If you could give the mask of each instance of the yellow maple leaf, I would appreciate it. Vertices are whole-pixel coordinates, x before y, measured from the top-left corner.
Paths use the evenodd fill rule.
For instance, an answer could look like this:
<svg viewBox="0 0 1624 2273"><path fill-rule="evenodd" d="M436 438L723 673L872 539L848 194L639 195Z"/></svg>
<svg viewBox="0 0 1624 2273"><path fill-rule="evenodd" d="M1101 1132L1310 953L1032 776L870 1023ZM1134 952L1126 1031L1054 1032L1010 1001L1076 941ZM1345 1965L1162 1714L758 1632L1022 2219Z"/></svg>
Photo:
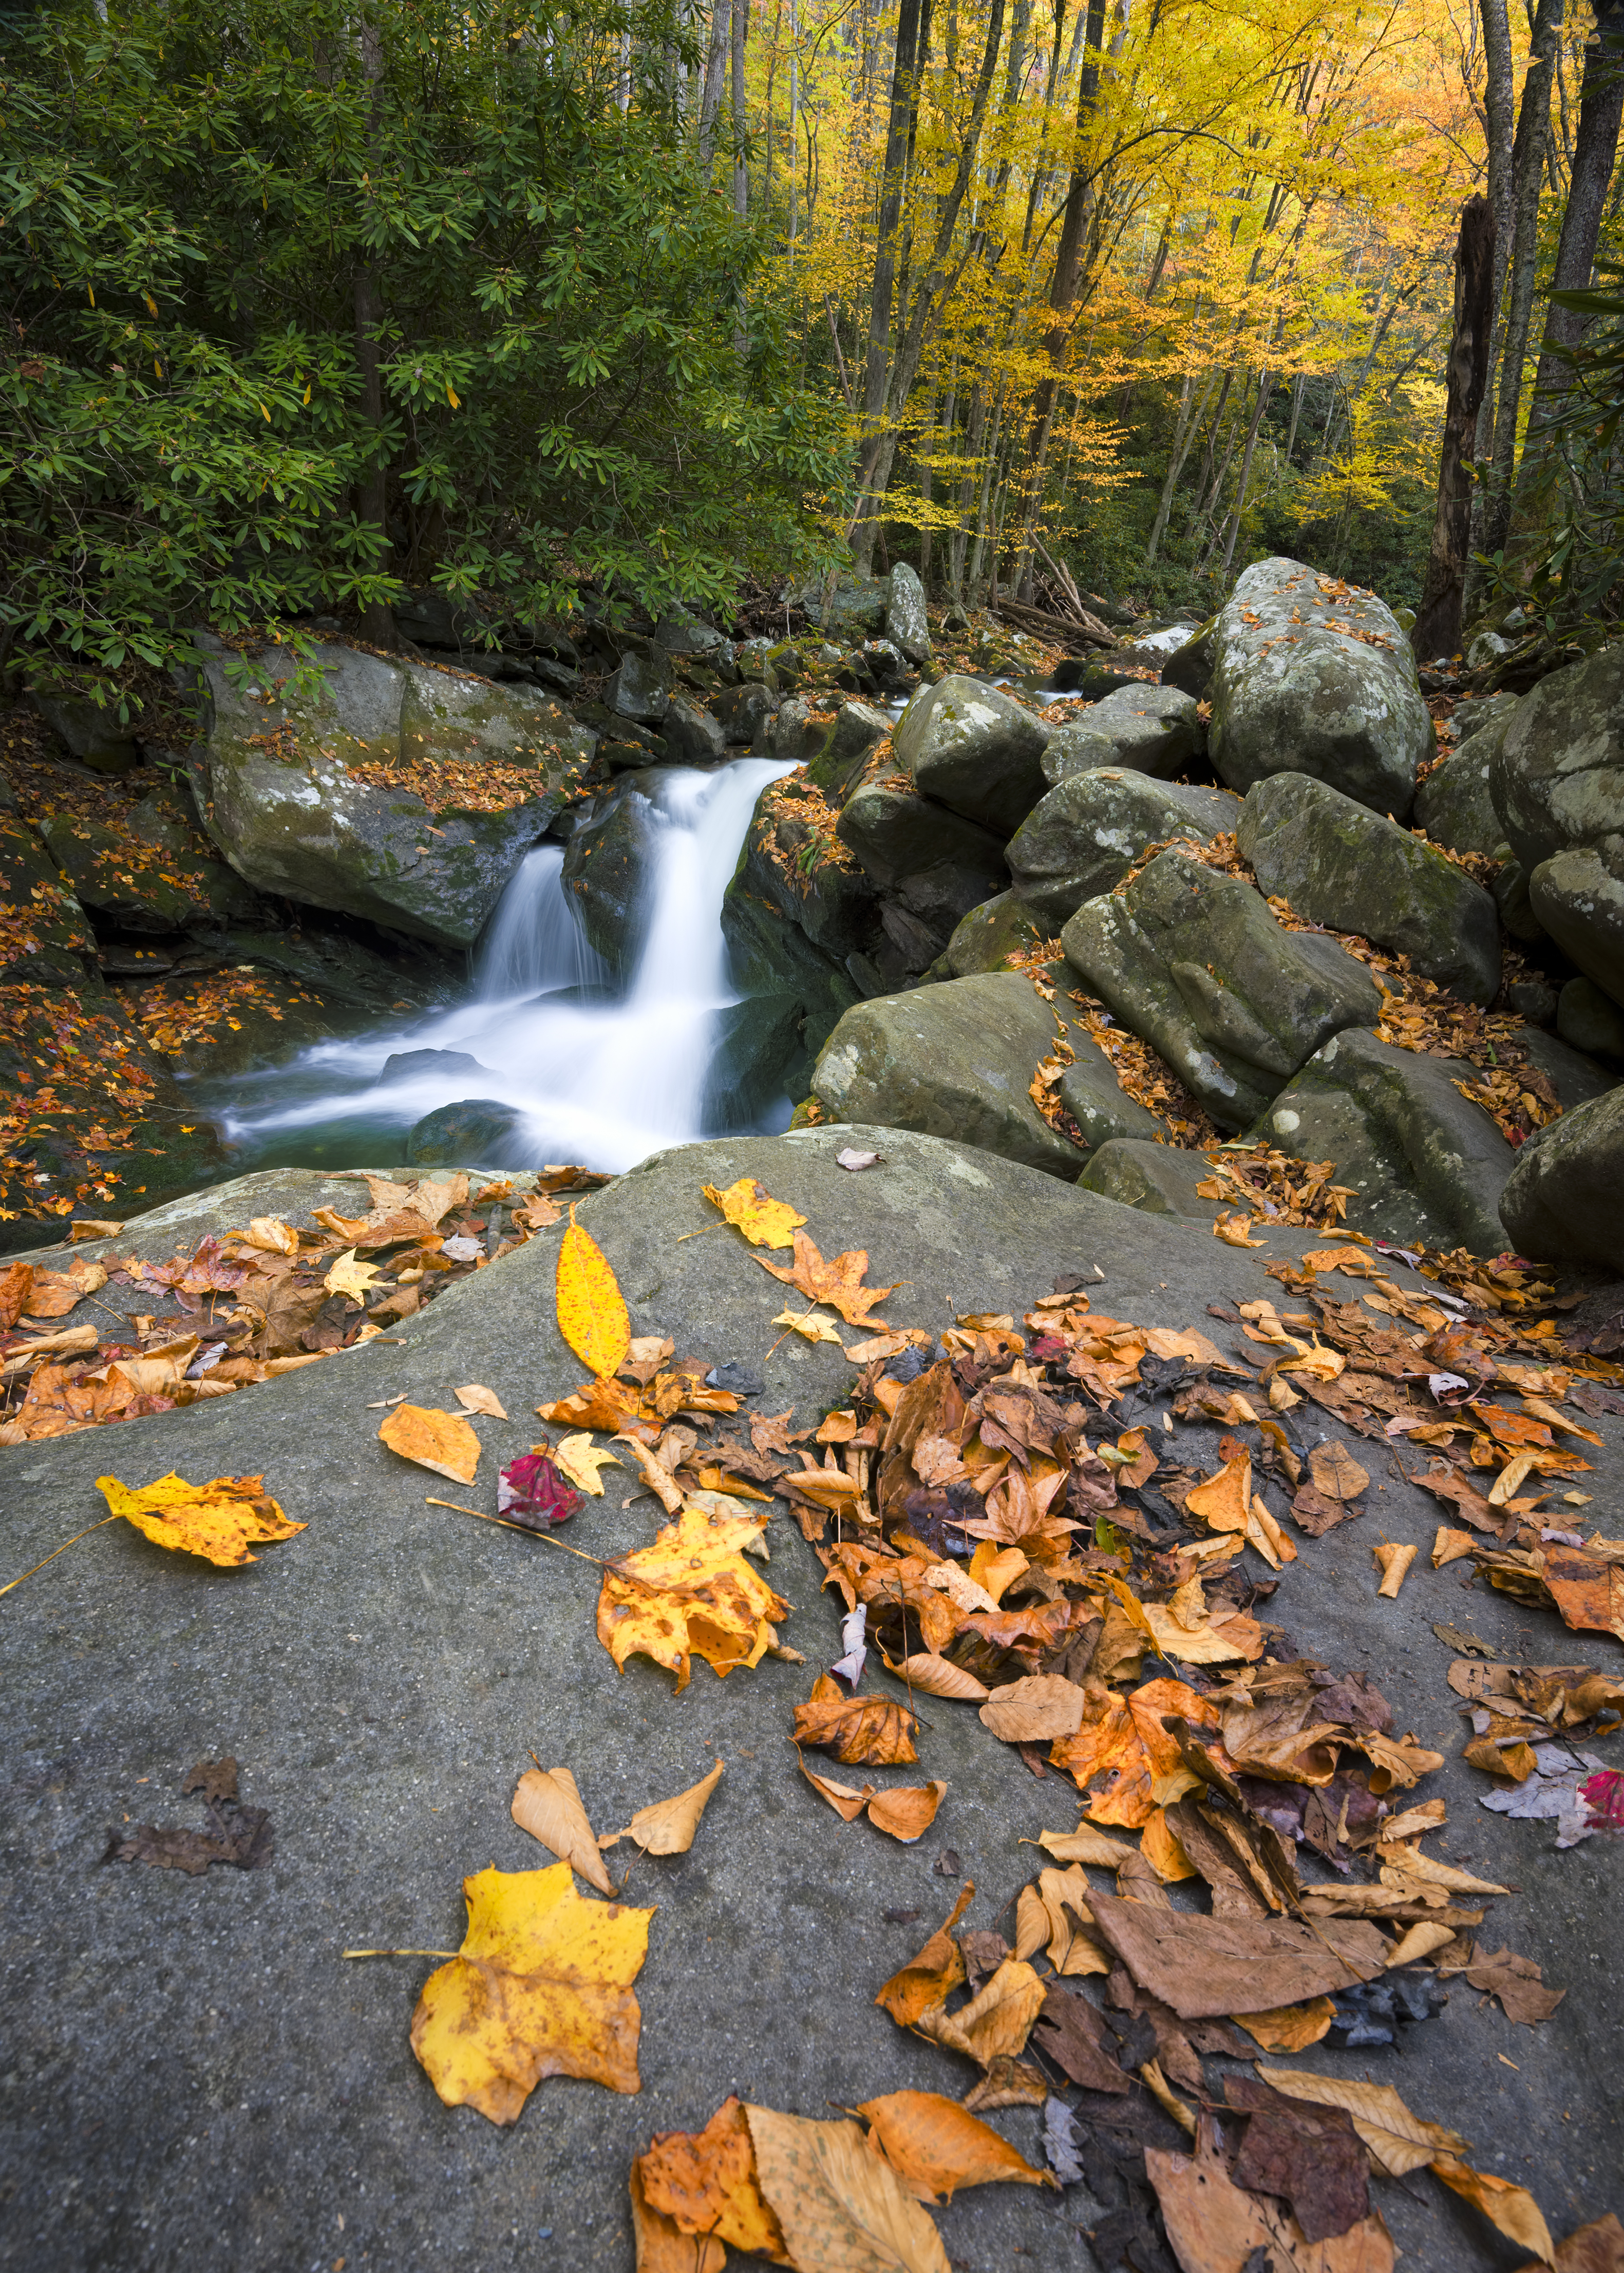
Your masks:
<svg viewBox="0 0 1624 2273"><path fill-rule="evenodd" d="M326 1275L324 1284L328 1294L350 1297L358 1302L364 1301L379 1274L379 1266L358 1263L355 1248L351 1247L335 1260Z"/></svg>
<svg viewBox="0 0 1624 2273"><path fill-rule="evenodd" d="M792 1609L746 1560L742 1549L762 1530L759 1518L719 1515L689 1502L675 1522L663 1527L652 1543L605 1567L598 1608L597 1635L620 1670L630 1655L645 1654L676 1674L678 1694L688 1685L692 1654L703 1657L721 1677L737 1665L756 1665L774 1640L774 1630Z"/></svg>
<svg viewBox="0 0 1624 2273"><path fill-rule="evenodd" d="M555 1467L579 1489L591 1496L602 1497L604 1489L598 1471L604 1465L623 1465L613 1453L594 1445L590 1433L584 1431L564 1437L550 1453Z"/></svg>
<svg viewBox="0 0 1624 2273"><path fill-rule="evenodd" d="M742 1177L724 1190L709 1184L703 1187L703 1196L719 1209L727 1221L736 1226L753 1244L775 1249L791 1248L794 1229L805 1223L806 1218L786 1204L772 1199L756 1178Z"/></svg>
<svg viewBox="0 0 1624 2273"><path fill-rule="evenodd" d="M463 1880L470 1920L461 1952L425 1983L411 2023L411 2047L446 2105L471 2104L495 2124L515 2122L535 2083L548 2074L568 2074L630 2094L641 2089L636 2061L641 2014L632 1987L645 1959L651 1910L586 1900L575 1891L568 1861L540 1871L508 1873L491 1867Z"/></svg>
<svg viewBox="0 0 1624 2273"><path fill-rule="evenodd" d="M258 1559L249 1551L250 1544L285 1539L306 1527L286 1518L278 1504L263 1492L264 1476L221 1477L192 1486L177 1473L172 1472L147 1487L132 1490L111 1475L97 1479L97 1485L113 1515L124 1517L159 1547L197 1554L221 1566L237 1566Z"/></svg>

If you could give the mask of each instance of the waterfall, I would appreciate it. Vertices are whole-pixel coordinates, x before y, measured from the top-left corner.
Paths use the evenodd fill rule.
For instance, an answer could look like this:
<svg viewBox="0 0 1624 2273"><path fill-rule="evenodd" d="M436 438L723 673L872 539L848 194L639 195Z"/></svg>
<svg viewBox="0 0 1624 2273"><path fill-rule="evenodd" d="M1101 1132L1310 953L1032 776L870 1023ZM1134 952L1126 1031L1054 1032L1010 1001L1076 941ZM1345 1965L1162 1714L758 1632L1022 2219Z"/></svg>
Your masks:
<svg viewBox="0 0 1624 2273"><path fill-rule="evenodd" d="M719 923L723 899L761 788L789 768L764 759L743 759L711 771L666 767L620 792L647 799L652 827L643 907L644 942L625 986L615 993L561 881L561 848L542 844L524 857L485 929L469 998L453 1009L353 1039L317 1044L290 1063L249 1077L211 1100L227 1137L252 1165L371 1165L402 1158L405 1136L417 1120L440 1106L471 1099L495 1100L523 1115L523 1139L484 1166L532 1166L545 1159L622 1171L662 1146L705 1136L703 1105L721 1012L735 1000ZM381 1078L392 1055L427 1054Z"/></svg>

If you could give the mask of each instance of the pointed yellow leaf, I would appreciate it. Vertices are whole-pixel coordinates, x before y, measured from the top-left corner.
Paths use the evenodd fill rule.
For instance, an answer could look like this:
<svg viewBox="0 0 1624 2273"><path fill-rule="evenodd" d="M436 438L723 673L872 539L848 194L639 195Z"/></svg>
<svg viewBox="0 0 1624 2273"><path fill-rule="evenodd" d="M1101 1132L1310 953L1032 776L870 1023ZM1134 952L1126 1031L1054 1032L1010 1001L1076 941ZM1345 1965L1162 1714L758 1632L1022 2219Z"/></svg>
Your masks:
<svg viewBox="0 0 1624 2273"><path fill-rule="evenodd" d="M630 1326L627 1308L613 1269L593 1239L576 1224L572 1205L570 1224L560 1244L556 1270L556 1310L560 1332L566 1342L599 1379L613 1376L625 1361L630 1343Z"/></svg>
<svg viewBox="0 0 1624 2273"><path fill-rule="evenodd" d="M719 1209L727 1221L736 1226L753 1244L771 1249L791 1248L795 1228L804 1224L807 1219L786 1204L772 1199L756 1178L742 1177L724 1190L709 1184L703 1187L703 1196Z"/></svg>
<svg viewBox="0 0 1624 2273"><path fill-rule="evenodd" d="M563 1437L550 1455L555 1467L575 1486L590 1496L602 1497L604 1489L598 1471L604 1465L624 1465L608 1451L595 1447L590 1433L583 1431Z"/></svg>
<svg viewBox="0 0 1624 2273"><path fill-rule="evenodd" d="M248 1546L289 1537L306 1527L288 1519L276 1502L263 1492L263 1476L221 1477L193 1487L174 1472L145 1488L132 1490L110 1475L96 1480L111 1513L124 1517L154 1543L165 1549L199 1554L219 1566L236 1566L256 1561Z"/></svg>
<svg viewBox="0 0 1624 2273"><path fill-rule="evenodd" d="M666 1800L652 1804L636 1812L624 1831L603 1836L598 1844L605 1849L613 1846L621 1838L631 1838L649 1854L664 1855L688 1853L709 1800L724 1774L724 1762L718 1758L710 1772L700 1782Z"/></svg>

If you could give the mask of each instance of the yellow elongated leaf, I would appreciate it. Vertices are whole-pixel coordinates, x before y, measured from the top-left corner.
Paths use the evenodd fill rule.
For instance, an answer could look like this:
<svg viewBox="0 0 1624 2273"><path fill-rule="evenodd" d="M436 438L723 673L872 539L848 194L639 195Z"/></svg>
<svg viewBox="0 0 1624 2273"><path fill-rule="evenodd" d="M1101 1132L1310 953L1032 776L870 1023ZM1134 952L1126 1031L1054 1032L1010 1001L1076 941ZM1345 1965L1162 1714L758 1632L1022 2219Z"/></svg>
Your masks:
<svg viewBox="0 0 1624 2273"><path fill-rule="evenodd" d="M576 1224L573 1204L569 1226L560 1243L556 1269L555 1294L557 1320L561 1337L598 1379L614 1375L627 1357L631 1337L628 1313L613 1271L591 1236Z"/></svg>
<svg viewBox="0 0 1624 2273"><path fill-rule="evenodd" d="M590 1433L583 1431L565 1437L552 1451L551 1457L555 1467L577 1488L593 1497L603 1497L604 1487L598 1471L605 1465L623 1466L616 1457L605 1449L595 1446Z"/></svg>
<svg viewBox="0 0 1624 2273"><path fill-rule="evenodd" d="M709 1800L723 1774L725 1763L718 1758L711 1770L701 1782L666 1800L652 1804L636 1812L623 1832L604 1835L598 1843L604 1848L613 1847L621 1838L631 1838L649 1854L662 1855L686 1853L692 1848L694 1837Z"/></svg>
<svg viewBox="0 0 1624 2273"><path fill-rule="evenodd" d="M1430 2165L1442 2182L1479 2210L1500 2232L1522 2247L1531 2250L1542 2264L1555 2263L1555 2247L1545 2220L1533 2195L1527 2189L1492 2174L1480 2172L1452 2157L1439 2157Z"/></svg>
<svg viewBox="0 0 1624 2273"><path fill-rule="evenodd" d="M1035 2169L1002 2136L954 2101L932 2092L904 2089L861 2104L857 2110L870 2124L869 2141L918 2200L945 2202L958 2188L1001 2179L1057 2188L1054 2174Z"/></svg>
<svg viewBox="0 0 1624 2273"><path fill-rule="evenodd" d="M132 1490L110 1475L96 1481L111 1513L126 1518L153 1542L166 1549L193 1553L225 1568L256 1561L249 1546L289 1537L306 1527L286 1518L278 1504L263 1492L264 1476L222 1477L194 1486L174 1471L147 1487Z"/></svg>
<svg viewBox="0 0 1624 2273"><path fill-rule="evenodd" d="M1334 2000L1325 1996L1302 2004L1233 2016L1236 2025L1244 2029L1266 2052L1275 2054L1299 2052L1327 2035L1335 2014Z"/></svg>
<svg viewBox="0 0 1624 2273"><path fill-rule="evenodd" d="M815 1316L785 1310L777 1315L772 1321L772 1324L793 1331L806 1340L816 1343L831 1343L844 1350L839 1333L830 1320Z"/></svg>
<svg viewBox="0 0 1624 2273"><path fill-rule="evenodd" d="M1111 1838L1085 1821L1071 1833L1041 1832L1037 1843L1061 1862L1083 1864L1116 1871L1132 1849L1124 1842Z"/></svg>
<svg viewBox="0 0 1624 2273"><path fill-rule="evenodd" d="M398 1455L449 1480L466 1485L473 1481L481 1451L477 1437L465 1417L406 1403L392 1408L380 1425L379 1438Z"/></svg>
<svg viewBox="0 0 1624 2273"><path fill-rule="evenodd" d="M262 1251L278 1253L289 1257L297 1256L300 1242L297 1233L278 1217L264 1217L252 1219L246 1233L237 1234L243 1242Z"/></svg>
<svg viewBox="0 0 1624 2273"><path fill-rule="evenodd" d="M747 2108L760 2189L781 2228L792 2262L823 2273L951 2273L950 2262L934 2224L885 2160L871 2149L859 2125L850 2121L818 2122L752 2105Z"/></svg>
<svg viewBox="0 0 1624 2273"><path fill-rule="evenodd" d="M755 1245L773 1249L792 1248L794 1230L808 1219L788 1204L773 1199L756 1178L742 1177L724 1190L709 1184L703 1187L703 1196Z"/></svg>
<svg viewBox="0 0 1624 2273"><path fill-rule="evenodd" d="M547 1771L530 1770L521 1777L510 1809L515 1822L568 1864L600 1893L611 1897L617 1892L605 1866L572 1772L565 1766Z"/></svg>
<svg viewBox="0 0 1624 2273"><path fill-rule="evenodd" d="M651 1910L586 1901L575 1892L569 1863L560 1862L541 1872L508 1873L490 1868L463 1880L470 1922L460 1954L425 1982L410 2026L412 2048L447 2105L471 2104L496 2124L515 2122L535 2083L548 2074L568 2074L631 2094L640 2089L636 2059L641 2015L632 1984L644 1962Z"/></svg>
<svg viewBox="0 0 1624 2273"><path fill-rule="evenodd" d="M1402 2177L1443 2156L1455 2156L1466 2148L1468 2142L1445 2127L1415 2116L1393 2087L1308 2072L1259 2067L1260 2079L1289 2097L1344 2108L1380 2170L1390 2177Z"/></svg>

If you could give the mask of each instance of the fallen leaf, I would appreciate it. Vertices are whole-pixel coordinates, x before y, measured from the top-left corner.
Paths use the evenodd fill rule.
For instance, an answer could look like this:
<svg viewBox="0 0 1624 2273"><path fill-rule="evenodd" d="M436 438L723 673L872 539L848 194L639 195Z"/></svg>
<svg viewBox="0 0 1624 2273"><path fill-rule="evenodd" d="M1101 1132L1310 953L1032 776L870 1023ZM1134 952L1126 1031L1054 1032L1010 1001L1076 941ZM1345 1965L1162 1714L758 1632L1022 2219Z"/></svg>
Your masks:
<svg viewBox="0 0 1624 2273"><path fill-rule="evenodd" d="M663 1527L650 1545L625 1556L605 1570L597 1613L597 1635L620 1670L630 1655L643 1654L677 1674L677 1694L688 1684L691 1655L702 1657L722 1677L737 1666L755 1666L776 1640L775 1631L792 1607L771 1589L746 1559L742 1549L760 1536L761 1520L752 1516L722 1516L689 1502L675 1523Z"/></svg>
<svg viewBox="0 0 1624 2273"><path fill-rule="evenodd" d="M650 2202L645 2193L642 2157L632 2161L628 2182L636 2273L725 2273L726 2253L721 2239L714 2235L693 2235Z"/></svg>
<svg viewBox="0 0 1624 2273"><path fill-rule="evenodd" d="M1114 2037L1108 2044L1106 2025L1101 2014L1091 2002L1051 1983L1046 1985L1043 2007L1033 2030L1033 2043L1072 2082L1086 2089L1122 2096L1132 2092L1132 2081L1116 2059Z"/></svg>
<svg viewBox="0 0 1624 2273"><path fill-rule="evenodd" d="M913 1763L919 1758L912 1739L916 1718L898 1702L876 1696L849 1696L827 1675L820 1677L807 1703L795 1707L792 1742L829 1751L836 1759L848 1765L898 1765Z"/></svg>
<svg viewBox="0 0 1624 2273"><path fill-rule="evenodd" d="M960 1701L981 1702L990 1694L983 1683L948 1660L930 1653L917 1653L894 1663L886 1659L888 1671L923 1694Z"/></svg>
<svg viewBox="0 0 1624 2273"><path fill-rule="evenodd" d="M989 2069L1000 2059L1015 2059L1025 2049L1026 2039L1044 2003L1044 1983L1027 1962L1012 1957L1004 1960L973 1999L951 2015L943 2005L926 2010L914 2023L920 2033L944 2047L960 2052Z"/></svg>
<svg viewBox="0 0 1624 2273"><path fill-rule="evenodd" d="M556 1269L555 1298L559 1330L566 1343L600 1381L615 1375L628 1353L631 1330L626 1305L613 1269L591 1236L576 1224L572 1204L569 1225L560 1242Z"/></svg>
<svg viewBox="0 0 1624 2273"><path fill-rule="evenodd" d="M1247 2113L1249 2120L1231 2172L1236 2184L1248 2191L1277 2196L1286 2201L1308 2242L1320 2242L1348 2232L1369 2216L1368 2156L1346 2110L1281 2096L1251 2076L1228 2076L1224 2081L1229 2104Z"/></svg>
<svg viewBox="0 0 1624 2273"><path fill-rule="evenodd" d="M724 1190L709 1184L703 1186L703 1196L719 1209L726 1220L738 1227L753 1244L776 1249L792 1247L794 1230L807 1221L805 1217L786 1204L772 1199L756 1178L742 1177Z"/></svg>
<svg viewBox="0 0 1624 2273"><path fill-rule="evenodd" d="M870 2124L869 2142L919 2200L946 2202L959 2187L1004 2180L1055 2187L1057 2183L1049 2172L1035 2170L1006 2140L952 2100L931 2092L903 2089L860 2104L855 2112Z"/></svg>
<svg viewBox="0 0 1624 2273"><path fill-rule="evenodd" d="M1186 2020L1259 2009L1253 1999L1261 1993L1277 2007L1351 1985L1384 1969L1388 1946L1375 1928L1361 1921L1326 1920L1311 1928L1286 1919L1209 1916L1156 1908L1094 1893L1089 1903L1096 1926L1135 1981Z"/></svg>
<svg viewBox="0 0 1624 2273"><path fill-rule="evenodd" d="M1384 1574L1377 1592L1380 1598L1394 1599L1397 1597L1403 1581L1417 1553L1417 1546L1383 1542L1372 1549L1373 1557Z"/></svg>
<svg viewBox="0 0 1624 2273"><path fill-rule="evenodd" d="M632 1986L645 1960L651 1910L585 1901L575 1891L568 1862L540 1871L506 1873L491 1867L463 1880L470 1922L459 1955L431 1974L420 1995L410 2029L411 2047L446 2105L470 2104L498 2125L515 2122L531 2089L545 2075L568 2074L630 2094L641 2089L636 2062L641 2015Z"/></svg>
<svg viewBox="0 0 1624 2273"><path fill-rule="evenodd" d="M1470 1534L1440 1525L1437 1528L1430 1558L1432 1568L1438 1569L1470 1553L1474 1543Z"/></svg>
<svg viewBox="0 0 1624 2273"><path fill-rule="evenodd" d="M472 1384L458 1388L455 1392L463 1411L480 1413L488 1416L505 1420L508 1417L495 1392L482 1384Z"/></svg>
<svg viewBox="0 0 1624 2273"><path fill-rule="evenodd" d="M1047 1741L1074 1736L1082 1725L1086 1701L1085 1691L1077 1684L1057 1675L1033 1675L991 1692L978 1714L983 1725L1002 1741L1011 1744Z"/></svg>
<svg viewBox="0 0 1624 2273"><path fill-rule="evenodd" d="M183 1781L182 1792L201 1791L211 1827L207 1831L142 1825L110 1833L102 1862L129 1861L199 1875L215 1863L245 1870L265 1869L274 1858L274 1844L269 1812L239 1802L237 1760L230 1758L197 1763Z"/></svg>
<svg viewBox="0 0 1624 2273"><path fill-rule="evenodd" d="M1492 1954L1475 1949L1472 1961L1464 1969L1464 1977L1472 1987L1495 1996L1511 2022L1531 2025L1549 2018L1568 1992L1543 1986L1539 1965L1504 1947Z"/></svg>
<svg viewBox="0 0 1624 2273"><path fill-rule="evenodd" d="M594 1497L603 1497L604 1487L598 1471L605 1465L622 1466L617 1458L606 1450L595 1446L590 1432L582 1432L565 1437L551 1452L550 1457L556 1469L581 1490Z"/></svg>
<svg viewBox="0 0 1624 2273"><path fill-rule="evenodd" d="M701 2133L657 2133L650 2149L635 2164L647 2204L668 2220L680 2236L710 2236L718 2253L713 2261L688 2245L688 2254L669 2259L669 2273L721 2273L721 2245L767 2257L777 2263L790 2264L781 2230L757 2183L755 2149L744 2105L731 2094ZM650 2273L640 2250L637 2273Z"/></svg>
<svg viewBox="0 0 1624 2273"><path fill-rule="evenodd" d="M1342 1443L1331 1440L1314 1447L1310 1453L1310 1473L1313 1487L1327 1497L1347 1501L1355 1498L1369 1486L1370 1476Z"/></svg>
<svg viewBox="0 0 1624 2273"><path fill-rule="evenodd" d="M1323 1996L1304 2003L1259 2012L1233 2014L1234 2023L1252 2037L1265 2052L1275 2054L1298 2052L1322 2039L1331 2027L1335 2010L1333 1999Z"/></svg>
<svg viewBox="0 0 1624 2273"><path fill-rule="evenodd" d="M125 1518L160 1548L199 1555L219 1566L233 1567L257 1561L249 1546L288 1538L307 1527L287 1519L278 1504L263 1491L264 1476L220 1477L193 1487L177 1473L174 1471L147 1487L132 1490L110 1474L96 1481L111 1514Z"/></svg>
<svg viewBox="0 0 1624 2273"><path fill-rule="evenodd" d="M772 1321L773 1324L793 1332L808 1341L821 1344L831 1344L844 1349L839 1332L829 1320L813 1316L786 1310L777 1315Z"/></svg>
<svg viewBox="0 0 1624 2273"><path fill-rule="evenodd" d="M1250 1235L1255 1219L1240 1211L1235 1211L1217 1217L1212 1226L1213 1235L1233 1247L1243 1248L1257 1248L1265 1245L1266 1242Z"/></svg>
<svg viewBox="0 0 1624 2273"><path fill-rule="evenodd" d="M859 2126L853 2121L817 2122L751 2105L747 2108L760 2190L778 2222L792 2263L823 2273L951 2273L949 2260L935 2225L886 2162L870 2149Z"/></svg>
<svg viewBox="0 0 1624 2273"><path fill-rule="evenodd" d="M1179 1883L1199 1875L1168 1820L1165 1807L1157 1807L1147 1820L1141 1833L1140 1854L1163 1884Z"/></svg>
<svg viewBox="0 0 1624 2273"><path fill-rule="evenodd" d="M1209 2120L1199 2126L1194 2154L1185 2155L1147 2147L1144 2159L1174 2253L1185 2273L1242 2273L1246 2265L1268 2266L1275 2273L1392 2273L1396 2254L1379 2214L1372 2213L1349 2233L1320 2243L1309 2243L1297 2220L1268 2196L1249 2194L1235 2184L1214 2141Z"/></svg>
<svg viewBox="0 0 1624 2273"><path fill-rule="evenodd" d="M538 1449L505 1465L499 1472L497 1512L508 1520L538 1532L568 1520L581 1507L581 1494L564 1481L553 1457Z"/></svg>
<svg viewBox="0 0 1624 2273"><path fill-rule="evenodd" d="M1453 2155L1468 2143L1456 2134L1414 2115L1393 2087L1310 2072L1259 2067L1258 2075L1274 2089L1291 2097L1346 2109L1380 2172L1391 2178L1401 2178L1444 2155Z"/></svg>
<svg viewBox="0 0 1624 2273"><path fill-rule="evenodd" d="M515 1821L571 1867L598 1891L613 1899L617 1891L604 1863L573 1774L568 1767L559 1767L549 1771L530 1770L520 1778L510 1809Z"/></svg>
<svg viewBox="0 0 1624 2273"><path fill-rule="evenodd" d="M884 1156L876 1152L845 1147L835 1155L837 1166L851 1173L861 1173L883 1164Z"/></svg>
<svg viewBox="0 0 1624 2273"><path fill-rule="evenodd" d="M1575 2231L1557 2245L1553 2262L1558 2273L1624 2273L1624 2225L1611 2213ZM1538 2273L1533 2263L1518 2269L1518 2273Z"/></svg>
<svg viewBox="0 0 1624 2273"><path fill-rule="evenodd" d="M600 1848L613 1847L620 1838L631 1838L649 1854L662 1855L688 1853L709 1800L724 1774L724 1762L718 1758L711 1770L701 1782L665 1801L651 1804L635 1812L625 1830L599 1838Z"/></svg>
<svg viewBox="0 0 1624 2273"><path fill-rule="evenodd" d="M1132 1851L1122 1841L1113 1840L1085 1821L1071 1833L1041 1832L1038 1843L1059 1861L1081 1863L1116 1871L1127 1853Z"/></svg>
<svg viewBox="0 0 1624 2273"><path fill-rule="evenodd" d="M477 1434L464 1417L407 1403L394 1407L379 1427L379 1439L402 1458L449 1480L466 1485L472 1482L482 1450Z"/></svg>
<svg viewBox="0 0 1624 2273"><path fill-rule="evenodd" d="M1429 2165L1443 2183L1484 2214L1497 2230L1524 2248L1531 2249L1541 2262L1549 2266L1555 2262L1555 2247L1544 2216L1529 2190L1492 2174L1478 2172L1451 2156L1440 2156Z"/></svg>
<svg viewBox="0 0 1624 2273"><path fill-rule="evenodd" d="M934 1932L914 1958L885 1983L874 2001L901 2027L912 2027L928 2009L944 2004L950 1992L966 1979L963 1955L951 1933L974 1898L974 1884L967 1881L944 1924Z"/></svg>
<svg viewBox="0 0 1624 2273"><path fill-rule="evenodd" d="M754 1257L759 1266L784 1283L793 1286L810 1302L823 1302L837 1310L848 1324L870 1330L884 1327L886 1322L871 1316L874 1308L896 1290L895 1286L871 1289L861 1285L869 1264L867 1250L851 1250L825 1261L815 1243L800 1229L793 1235L794 1263L787 1269L771 1264L760 1255Z"/></svg>
<svg viewBox="0 0 1624 2273"><path fill-rule="evenodd" d="M868 1803L869 1822L902 1843L914 1843L932 1826L948 1787L944 1782L934 1781L923 1787L893 1787L874 1795Z"/></svg>
<svg viewBox="0 0 1624 2273"><path fill-rule="evenodd" d="M632 1459L649 1489L659 1499L667 1514L677 1515L683 1509L684 1495L674 1476L649 1445L630 1432L621 1432L615 1439L628 1444Z"/></svg>
<svg viewBox="0 0 1624 2273"><path fill-rule="evenodd" d="M327 1271L323 1283L328 1294L342 1295L364 1302L374 1280L380 1275L379 1266L361 1264L357 1260L356 1250L352 1248L338 1257Z"/></svg>
<svg viewBox="0 0 1624 2273"><path fill-rule="evenodd" d="M299 1234L278 1217L253 1218L246 1232L235 1234L241 1242L260 1250L297 1258L300 1246Z"/></svg>

